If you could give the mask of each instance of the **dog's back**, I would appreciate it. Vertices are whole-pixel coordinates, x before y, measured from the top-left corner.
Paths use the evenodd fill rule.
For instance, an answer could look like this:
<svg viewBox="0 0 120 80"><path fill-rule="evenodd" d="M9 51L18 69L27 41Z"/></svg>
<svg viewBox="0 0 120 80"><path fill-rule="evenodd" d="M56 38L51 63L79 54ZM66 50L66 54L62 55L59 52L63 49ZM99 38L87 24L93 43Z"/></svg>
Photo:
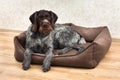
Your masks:
<svg viewBox="0 0 120 80"><path fill-rule="evenodd" d="M56 26L54 30L55 32L54 38L55 44L58 44L56 46L62 47L71 46L73 44L77 44L86 43L85 39L77 32L71 28L69 27L71 26L68 26L60 24L56 24Z"/></svg>

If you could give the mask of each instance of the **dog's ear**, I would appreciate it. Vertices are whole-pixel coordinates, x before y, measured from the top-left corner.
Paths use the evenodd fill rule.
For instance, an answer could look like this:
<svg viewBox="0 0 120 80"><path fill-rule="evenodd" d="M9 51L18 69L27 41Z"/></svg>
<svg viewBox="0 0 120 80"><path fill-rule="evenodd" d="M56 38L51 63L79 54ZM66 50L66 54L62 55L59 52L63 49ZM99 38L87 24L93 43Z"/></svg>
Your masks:
<svg viewBox="0 0 120 80"><path fill-rule="evenodd" d="M35 33L37 30L37 16L38 12L37 11L33 13L29 18L32 24L32 29Z"/></svg>
<svg viewBox="0 0 120 80"><path fill-rule="evenodd" d="M57 21L58 17L54 12L50 11L49 11L52 18L52 24L53 24Z"/></svg>

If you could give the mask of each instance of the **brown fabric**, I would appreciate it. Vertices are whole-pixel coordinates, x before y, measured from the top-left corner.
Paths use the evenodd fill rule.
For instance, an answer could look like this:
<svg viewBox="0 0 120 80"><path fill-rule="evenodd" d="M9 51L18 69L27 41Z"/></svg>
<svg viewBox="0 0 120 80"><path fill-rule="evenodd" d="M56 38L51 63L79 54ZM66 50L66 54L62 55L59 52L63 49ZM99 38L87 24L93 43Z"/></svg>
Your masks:
<svg viewBox="0 0 120 80"><path fill-rule="evenodd" d="M96 67L101 60L105 55L110 47L111 43L111 38L108 28L105 26L98 27L94 28L87 28L79 26L77 26L71 23L67 23L63 25L68 25L79 33L85 38L88 43L84 44L85 50L80 54L76 54L76 51L74 50L71 51L66 54L62 55L56 55L54 56L52 61L52 65L59 66L77 67L88 68L92 68ZM14 55L16 60L22 62L24 57L23 57L25 50L25 40L26 38L25 33L27 32L24 32L19 35L14 37L14 42L15 50ZM32 58L32 62L30 63L38 64L42 64L43 61L45 56L44 54L37 53L33 53ZM55 51L53 52L57 54Z"/></svg>

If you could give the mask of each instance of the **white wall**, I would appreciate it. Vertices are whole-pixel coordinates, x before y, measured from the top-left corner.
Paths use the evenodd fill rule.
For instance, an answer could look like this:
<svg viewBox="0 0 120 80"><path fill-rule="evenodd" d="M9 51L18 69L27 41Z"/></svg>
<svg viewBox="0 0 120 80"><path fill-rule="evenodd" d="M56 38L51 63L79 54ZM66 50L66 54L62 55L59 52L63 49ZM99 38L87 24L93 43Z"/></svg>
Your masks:
<svg viewBox="0 0 120 80"><path fill-rule="evenodd" d="M120 38L120 4L120 0L0 0L0 28L15 29L26 30L29 25L30 25L29 16L34 12L37 10L44 9L51 10L56 13L59 17L57 23L62 23L71 22L77 25L89 27L102 26L104 25L109 27L111 34L113 38Z"/></svg>

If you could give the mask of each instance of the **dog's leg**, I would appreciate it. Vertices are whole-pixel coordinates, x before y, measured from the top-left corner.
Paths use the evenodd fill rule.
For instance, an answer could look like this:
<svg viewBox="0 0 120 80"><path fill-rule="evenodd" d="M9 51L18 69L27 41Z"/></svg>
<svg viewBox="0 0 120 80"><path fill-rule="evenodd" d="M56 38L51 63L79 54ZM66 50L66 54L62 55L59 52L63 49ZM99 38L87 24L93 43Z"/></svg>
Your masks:
<svg viewBox="0 0 120 80"><path fill-rule="evenodd" d="M58 55L60 55L64 54L68 52L73 48L70 47L66 47L60 50L57 50Z"/></svg>
<svg viewBox="0 0 120 80"><path fill-rule="evenodd" d="M24 54L24 58L23 62L22 66L23 64L23 69L25 70L29 69L31 61L31 57L32 51L30 49L26 49L25 53Z"/></svg>
<svg viewBox="0 0 120 80"><path fill-rule="evenodd" d="M50 70L50 67L53 55L53 51L52 53L53 49L51 48L46 52L46 56L43 62L43 71L46 72Z"/></svg>
<svg viewBox="0 0 120 80"><path fill-rule="evenodd" d="M72 46L74 50L75 48L78 52L79 53L83 52L84 48L85 49L82 45L74 44L74 46Z"/></svg>

